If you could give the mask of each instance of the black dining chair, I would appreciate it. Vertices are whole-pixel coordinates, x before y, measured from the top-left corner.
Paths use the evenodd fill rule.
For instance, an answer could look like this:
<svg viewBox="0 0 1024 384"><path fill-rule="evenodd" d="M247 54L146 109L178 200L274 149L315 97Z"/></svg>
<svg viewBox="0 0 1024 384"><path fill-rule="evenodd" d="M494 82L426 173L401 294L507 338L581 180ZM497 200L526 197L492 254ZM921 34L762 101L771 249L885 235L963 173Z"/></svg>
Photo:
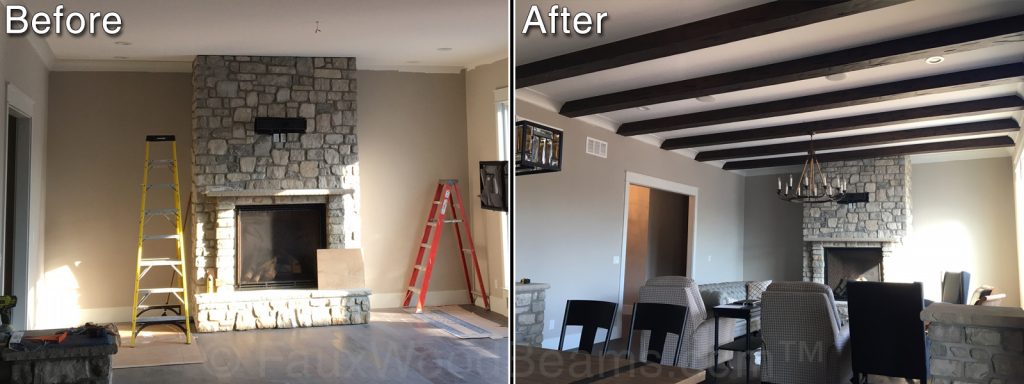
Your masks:
<svg viewBox="0 0 1024 384"><path fill-rule="evenodd" d="M858 384L866 382L868 374L919 380L923 384L927 383L929 357L924 324L919 315L924 308L922 283L863 282L850 281L847 286L849 309L849 326L853 377L852 382Z"/></svg>
<svg viewBox="0 0 1024 384"><path fill-rule="evenodd" d="M627 352L626 356L628 360L634 331L650 331L648 349L646 353L648 362L660 363L666 339L669 333L677 335L680 341L676 343L676 348L673 354L673 366L677 365L681 347L683 343L682 340L688 308L680 305L656 303L635 303L631 324L631 329L627 341Z"/></svg>
<svg viewBox="0 0 1024 384"><path fill-rule="evenodd" d="M606 330L602 354L606 354L618 304L604 301L582 300L568 300L566 307L559 341L558 350L562 350L566 332L567 326L582 326L582 333L580 338L578 350L592 354L598 327Z"/></svg>

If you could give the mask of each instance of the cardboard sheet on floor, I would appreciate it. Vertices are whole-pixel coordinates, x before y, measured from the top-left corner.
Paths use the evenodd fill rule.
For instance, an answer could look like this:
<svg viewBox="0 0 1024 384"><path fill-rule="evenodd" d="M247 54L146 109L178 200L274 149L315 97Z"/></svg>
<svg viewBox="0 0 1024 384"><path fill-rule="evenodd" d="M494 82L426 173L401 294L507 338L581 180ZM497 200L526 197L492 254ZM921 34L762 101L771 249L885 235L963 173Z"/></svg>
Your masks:
<svg viewBox="0 0 1024 384"><path fill-rule="evenodd" d="M318 290L337 290L365 288L364 268L361 249L318 249L317 258Z"/></svg>

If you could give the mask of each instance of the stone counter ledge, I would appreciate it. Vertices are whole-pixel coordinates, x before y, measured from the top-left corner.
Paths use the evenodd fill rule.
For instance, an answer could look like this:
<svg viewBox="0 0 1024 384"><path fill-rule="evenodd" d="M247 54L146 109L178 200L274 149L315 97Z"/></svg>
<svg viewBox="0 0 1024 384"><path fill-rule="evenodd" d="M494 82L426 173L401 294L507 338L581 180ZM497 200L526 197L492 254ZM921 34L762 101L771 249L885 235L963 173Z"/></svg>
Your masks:
<svg viewBox="0 0 1024 384"><path fill-rule="evenodd" d="M929 381L933 383L1015 383L1024 378L1024 309L1013 307L976 306L939 303L934 303L921 312L921 319L930 323L927 337L930 342Z"/></svg>
<svg viewBox="0 0 1024 384"><path fill-rule="evenodd" d="M196 294L195 299L198 309L196 324L198 332L210 332L257 329L311 327L317 326L361 324L368 323L370 310L369 289L334 290L308 290L288 289L277 290L240 291Z"/></svg>

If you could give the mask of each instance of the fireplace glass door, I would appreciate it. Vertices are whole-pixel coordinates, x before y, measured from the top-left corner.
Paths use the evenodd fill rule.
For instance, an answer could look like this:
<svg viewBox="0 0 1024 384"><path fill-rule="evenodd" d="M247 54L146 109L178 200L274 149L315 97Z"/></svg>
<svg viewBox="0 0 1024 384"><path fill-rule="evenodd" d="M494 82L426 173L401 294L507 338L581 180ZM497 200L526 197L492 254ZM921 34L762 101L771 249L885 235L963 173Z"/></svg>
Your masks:
<svg viewBox="0 0 1024 384"><path fill-rule="evenodd" d="M316 250L326 247L326 210L324 204L296 204L292 205L274 205L238 206L236 215L237 225L237 280L239 289L293 288L316 288L317 281Z"/></svg>

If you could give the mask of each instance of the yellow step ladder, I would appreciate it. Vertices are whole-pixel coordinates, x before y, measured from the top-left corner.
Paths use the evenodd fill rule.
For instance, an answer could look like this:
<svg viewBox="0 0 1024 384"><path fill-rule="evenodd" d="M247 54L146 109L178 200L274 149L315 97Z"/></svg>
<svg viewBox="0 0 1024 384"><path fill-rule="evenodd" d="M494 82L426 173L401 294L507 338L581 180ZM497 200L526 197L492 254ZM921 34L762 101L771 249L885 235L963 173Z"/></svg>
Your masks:
<svg viewBox="0 0 1024 384"><path fill-rule="evenodd" d="M191 343L191 320L189 312L189 299L187 285L187 272L180 198L178 167L175 136L171 135L151 135L146 137L144 172L142 188L136 271L134 286L132 317L132 333L130 345L134 347L137 334L148 325L174 325L185 333L187 345ZM172 268L180 279L172 278L171 286L176 281L180 281L180 286L149 288L140 288L140 281L154 268L167 268ZM144 258L143 253L144 243L175 240L177 249L177 258ZM147 193L156 189L170 190L173 197L174 208L147 209ZM168 220L173 219L176 230L174 234L146 234L145 225L149 219L154 217L162 217ZM170 143L171 159L150 160L150 146L155 143ZM173 183L151 183L149 178L151 169L166 168L171 170ZM167 300L162 304L147 304L146 300L153 295L166 295ZM141 316L149 310L162 310L161 316ZM172 296L178 303L171 304Z"/></svg>

